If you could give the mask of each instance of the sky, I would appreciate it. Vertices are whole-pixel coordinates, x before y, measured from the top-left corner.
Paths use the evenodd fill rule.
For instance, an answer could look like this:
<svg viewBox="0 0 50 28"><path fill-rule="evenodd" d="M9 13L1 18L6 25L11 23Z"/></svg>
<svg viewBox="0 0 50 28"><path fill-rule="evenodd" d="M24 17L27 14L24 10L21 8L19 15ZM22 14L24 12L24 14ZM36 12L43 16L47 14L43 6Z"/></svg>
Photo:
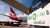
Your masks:
<svg viewBox="0 0 50 28"><path fill-rule="evenodd" d="M10 6L2 1L0 1L0 14L3 14L8 15L10 7ZM5 20L3 21L9 20L9 18L5 16L1 15L0 16L0 21L3 20L1 21ZM23 13L19 10L18 10L13 7L11 8L14 8L15 10L17 11L15 11L17 15L19 15Z"/></svg>
<svg viewBox="0 0 50 28"><path fill-rule="evenodd" d="M31 7L32 5L32 0L15 0L18 1L20 4L21 2L24 6L28 7Z"/></svg>

